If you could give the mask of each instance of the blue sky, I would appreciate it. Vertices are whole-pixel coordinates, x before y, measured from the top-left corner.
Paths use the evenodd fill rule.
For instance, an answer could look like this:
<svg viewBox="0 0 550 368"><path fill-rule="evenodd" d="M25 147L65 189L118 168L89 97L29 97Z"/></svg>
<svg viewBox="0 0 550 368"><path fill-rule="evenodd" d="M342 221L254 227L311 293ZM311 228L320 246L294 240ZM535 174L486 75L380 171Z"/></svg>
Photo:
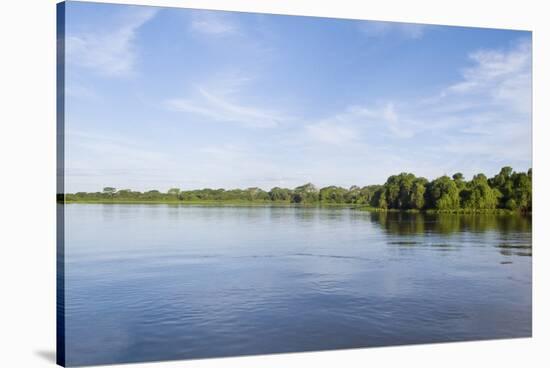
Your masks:
<svg viewBox="0 0 550 368"><path fill-rule="evenodd" d="M469 177L480 172L492 175L506 164L523 171L531 166L531 32L349 20L75 2L66 3L66 192L96 191L108 186L138 190L178 188L295 187L309 181L319 186L334 185L347 186L383 183L389 175L407 171L430 179L459 171Z"/></svg>

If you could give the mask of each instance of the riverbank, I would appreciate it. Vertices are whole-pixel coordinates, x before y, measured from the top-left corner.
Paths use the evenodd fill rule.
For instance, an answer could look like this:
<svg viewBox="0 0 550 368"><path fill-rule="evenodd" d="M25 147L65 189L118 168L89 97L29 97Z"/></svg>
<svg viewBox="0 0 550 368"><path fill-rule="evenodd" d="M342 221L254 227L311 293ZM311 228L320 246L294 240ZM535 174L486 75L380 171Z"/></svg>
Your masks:
<svg viewBox="0 0 550 368"><path fill-rule="evenodd" d="M195 201L169 200L167 199L144 200L108 199L98 199L96 200L65 200L64 204L157 204L180 205L222 206L262 207L264 206L275 207L318 207L351 208L359 208L363 205L344 203L293 203L286 201L241 201L219 200L205 201L207 200Z"/></svg>
<svg viewBox="0 0 550 368"><path fill-rule="evenodd" d="M324 203L320 202L312 203L293 203L286 201L258 201L204 200L187 201L163 199L145 200L140 200L118 199L74 200L65 200L64 204L152 204L208 206L263 207L290 207L311 208L315 207L338 208L348 208L363 211L381 213L402 213L445 214L455 214L459 215L468 214L472 215L479 214L506 215L526 215L530 216L531 212L526 213L519 211L514 211L506 209L461 209L447 210L425 209L421 210L415 209L388 209L372 207L361 204L339 203Z"/></svg>
<svg viewBox="0 0 550 368"><path fill-rule="evenodd" d="M371 212L392 213L413 213L436 214L482 214L505 215L531 215L531 212L523 212L516 210L511 210L499 208L491 209L467 209L463 208L450 210L426 209L421 210L417 209L389 209L370 207L360 207L359 210Z"/></svg>

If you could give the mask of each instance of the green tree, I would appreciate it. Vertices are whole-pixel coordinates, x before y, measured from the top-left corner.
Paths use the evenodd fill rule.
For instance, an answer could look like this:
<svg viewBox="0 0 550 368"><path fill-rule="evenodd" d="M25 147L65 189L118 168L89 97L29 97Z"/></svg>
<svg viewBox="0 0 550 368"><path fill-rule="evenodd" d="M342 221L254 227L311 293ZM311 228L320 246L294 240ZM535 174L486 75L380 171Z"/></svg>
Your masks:
<svg viewBox="0 0 550 368"><path fill-rule="evenodd" d="M332 203L337 204L344 203L346 194L347 194L347 190L343 188L335 186L323 187L319 192L319 200L324 203Z"/></svg>
<svg viewBox="0 0 550 368"><path fill-rule="evenodd" d="M383 186L379 185L371 185L361 188L360 191L359 196L356 203L361 204L370 205L368 206L376 207L377 205L375 204L377 191L383 189Z"/></svg>
<svg viewBox="0 0 550 368"><path fill-rule="evenodd" d="M108 197L112 198L116 192L116 188L112 187L104 187L103 190L103 194L107 195Z"/></svg>
<svg viewBox="0 0 550 368"><path fill-rule="evenodd" d="M449 176L443 176L429 183L427 190L426 197L428 201L428 207L440 210L455 210L460 208L460 200L459 191L454 181Z"/></svg>
<svg viewBox="0 0 550 368"><path fill-rule="evenodd" d="M277 187L273 187L269 192L269 196L272 201L288 201L290 200L292 195L292 191L289 189Z"/></svg>
<svg viewBox="0 0 550 368"><path fill-rule="evenodd" d="M318 201L318 196L319 192L317 188L311 183L307 183L294 189L292 197L292 202L297 203L314 203Z"/></svg>
<svg viewBox="0 0 550 368"><path fill-rule="evenodd" d="M167 194L175 196L178 196L180 192L180 189L178 188L170 188L167 192Z"/></svg>
<svg viewBox="0 0 550 368"><path fill-rule="evenodd" d="M453 175L452 177L459 191L462 191L465 187L464 177L462 173L458 172L454 174Z"/></svg>
<svg viewBox="0 0 550 368"><path fill-rule="evenodd" d="M419 210L424 208L425 202L426 186L428 182L425 178L417 178L414 182L411 190L410 199L410 208Z"/></svg>
<svg viewBox="0 0 550 368"><path fill-rule="evenodd" d="M358 188L360 187L353 185L355 186L352 186L345 192L344 197L344 202L347 203L354 204L358 203L359 200L361 196L361 188Z"/></svg>
<svg viewBox="0 0 550 368"><path fill-rule="evenodd" d="M251 187L246 189L246 194L247 192L246 199L254 202L255 200L260 201L269 200L270 198L268 193L261 189L256 187Z"/></svg>
<svg viewBox="0 0 550 368"><path fill-rule="evenodd" d="M517 207L523 211L530 211L532 208L532 180L530 175L525 173L514 173L512 178L513 184L514 189L512 198L516 203Z"/></svg>
<svg viewBox="0 0 550 368"><path fill-rule="evenodd" d="M423 206L423 188L425 178L417 183L417 179L412 173L400 173L402 174L390 176L384 185L385 197L388 208L397 209L409 209L418 208L417 206ZM421 198L418 197L422 191Z"/></svg>
<svg viewBox="0 0 550 368"><path fill-rule="evenodd" d="M386 196L386 191L384 187L381 187L374 193L372 201L372 206L375 207L383 209L387 209L388 207L388 202Z"/></svg>
<svg viewBox="0 0 550 368"><path fill-rule="evenodd" d="M485 209L493 209L497 207L499 198L502 194L495 188L491 188L485 175L483 174L478 174L467 184L465 189L462 194L462 206L467 209L472 209L476 210Z"/></svg>

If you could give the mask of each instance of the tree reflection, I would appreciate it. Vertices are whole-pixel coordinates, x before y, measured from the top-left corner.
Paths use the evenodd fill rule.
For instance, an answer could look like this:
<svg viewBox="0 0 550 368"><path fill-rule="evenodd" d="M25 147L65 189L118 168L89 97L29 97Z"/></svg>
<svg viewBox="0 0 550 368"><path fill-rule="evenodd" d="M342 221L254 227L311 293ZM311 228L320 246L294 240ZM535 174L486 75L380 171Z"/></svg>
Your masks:
<svg viewBox="0 0 550 368"><path fill-rule="evenodd" d="M522 232L531 232L531 217L519 215L469 214L437 214L394 212L373 212L370 216L371 221L389 233L397 235L417 235L429 233L448 235L460 232L478 232L497 231L502 234Z"/></svg>

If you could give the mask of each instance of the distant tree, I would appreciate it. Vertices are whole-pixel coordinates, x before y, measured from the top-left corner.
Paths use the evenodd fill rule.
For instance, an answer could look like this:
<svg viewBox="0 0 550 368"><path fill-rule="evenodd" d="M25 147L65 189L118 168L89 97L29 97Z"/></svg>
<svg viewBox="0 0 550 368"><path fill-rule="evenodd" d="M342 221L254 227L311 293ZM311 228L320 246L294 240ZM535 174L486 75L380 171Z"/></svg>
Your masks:
<svg viewBox="0 0 550 368"><path fill-rule="evenodd" d="M317 188L311 183L307 183L294 189L292 197L292 202L297 203L314 203L318 201L318 196L319 192Z"/></svg>
<svg viewBox="0 0 550 368"><path fill-rule="evenodd" d="M383 209L387 209L388 207L388 202L386 196L386 190L383 186L378 189L375 192L372 199L371 204L374 208L375 207Z"/></svg>
<svg viewBox="0 0 550 368"><path fill-rule="evenodd" d="M515 173L512 178L513 184L514 189L512 198L516 203L517 207L523 211L530 211L532 208L532 180L531 176L525 173Z"/></svg>
<svg viewBox="0 0 550 368"><path fill-rule="evenodd" d="M411 207L412 194L412 190L415 178L414 174L403 173L398 176L398 180L399 192L397 199L397 203L395 204L395 208L402 209L410 209Z"/></svg>
<svg viewBox="0 0 550 368"><path fill-rule="evenodd" d="M517 205L516 201L512 198L511 198L507 200L505 204L505 208L511 210L516 210L518 206Z"/></svg>
<svg viewBox="0 0 550 368"><path fill-rule="evenodd" d="M374 203L379 199L376 198L376 194L378 191L383 189L383 185L371 185L361 188L359 198L357 199L357 203L359 204L363 204L375 207L378 205Z"/></svg>
<svg viewBox="0 0 550 368"><path fill-rule="evenodd" d="M326 203L332 203L336 204L340 203L344 203L347 192L347 190L343 188L335 186L323 187L319 192L319 201Z"/></svg>
<svg viewBox="0 0 550 368"><path fill-rule="evenodd" d="M425 200L426 186L428 182L425 178L417 178L413 183L410 200L410 208L419 210L424 208L425 204Z"/></svg>
<svg viewBox="0 0 550 368"><path fill-rule="evenodd" d="M249 200L253 201L256 200L269 200L270 198L268 193L261 189L256 187L251 187L246 189L246 194L247 192L246 199Z"/></svg>
<svg viewBox="0 0 550 368"><path fill-rule="evenodd" d="M344 201L345 203L356 204L360 198L361 194L361 188L357 186L354 185L349 188L344 194Z"/></svg>
<svg viewBox="0 0 550 368"><path fill-rule="evenodd" d="M423 199L425 188L424 188L426 180L422 178L421 180L410 173L402 173L398 175L393 175L389 177L383 187L386 195L384 197L388 208L397 209L410 209L419 208L424 205L424 199Z"/></svg>
<svg viewBox="0 0 550 368"><path fill-rule="evenodd" d="M289 189L277 187L273 187L269 192L269 196L272 201L288 201L290 200L292 195L292 191Z"/></svg>
<svg viewBox="0 0 550 368"><path fill-rule="evenodd" d="M103 193L108 196L112 198L116 192L116 188L112 187L104 187L103 189Z"/></svg>
<svg viewBox="0 0 550 368"><path fill-rule="evenodd" d="M455 210L460 208L460 200L459 191L454 181L449 176L443 176L429 183L427 190L426 197L428 201L428 207L440 210Z"/></svg>
<svg viewBox="0 0 550 368"><path fill-rule="evenodd" d="M464 177L462 173L458 172L454 174L453 175L452 177L455 182L458 181L463 181L464 179Z"/></svg>
<svg viewBox="0 0 550 368"><path fill-rule="evenodd" d="M499 207L510 209L519 209L523 211L530 211L532 206L532 170L530 169L525 173L513 172L512 168L507 166L502 168L499 173L489 180L490 186L498 190L501 195L499 199Z"/></svg>
<svg viewBox="0 0 550 368"><path fill-rule="evenodd" d="M454 174L453 175L452 177L459 191L459 192L463 190L464 189L466 185L463 174L459 172L458 172Z"/></svg>
<svg viewBox="0 0 550 368"><path fill-rule="evenodd" d="M180 189L178 188L170 188L167 192L167 194L175 196L178 196L180 192Z"/></svg>
<svg viewBox="0 0 550 368"><path fill-rule="evenodd" d="M142 193L128 189L117 190L113 187L105 187L102 192L78 192L74 194L68 193L64 195L64 201L90 201L108 199L141 200L153 200L157 201L178 199L184 201L277 201L297 203L347 203L387 209L398 209L402 210L415 209L435 209L445 211L453 211L463 208L469 210L483 210L504 209L515 211L530 212L532 208L532 169L530 168L525 172L514 172L511 167L505 166L493 177L489 179L483 174L475 175L471 181L466 181L462 173L458 172L451 177L443 176L432 181L405 172L389 176L384 185L368 185L363 187L353 186L348 189L336 186L328 186L318 190L311 182L292 189L276 187L267 192L255 186L245 189L215 189L207 188L182 191L177 188L170 188L165 194L155 190L150 190Z"/></svg>
<svg viewBox="0 0 550 368"><path fill-rule="evenodd" d="M116 192L116 197L120 198L127 199L132 197L133 193L130 189L121 189Z"/></svg>
<svg viewBox="0 0 550 368"><path fill-rule="evenodd" d="M467 184L465 189L462 194L462 205L464 208L477 210L482 209L493 209L497 207L499 198L502 194L495 188L491 188L485 175L483 174L478 174Z"/></svg>

